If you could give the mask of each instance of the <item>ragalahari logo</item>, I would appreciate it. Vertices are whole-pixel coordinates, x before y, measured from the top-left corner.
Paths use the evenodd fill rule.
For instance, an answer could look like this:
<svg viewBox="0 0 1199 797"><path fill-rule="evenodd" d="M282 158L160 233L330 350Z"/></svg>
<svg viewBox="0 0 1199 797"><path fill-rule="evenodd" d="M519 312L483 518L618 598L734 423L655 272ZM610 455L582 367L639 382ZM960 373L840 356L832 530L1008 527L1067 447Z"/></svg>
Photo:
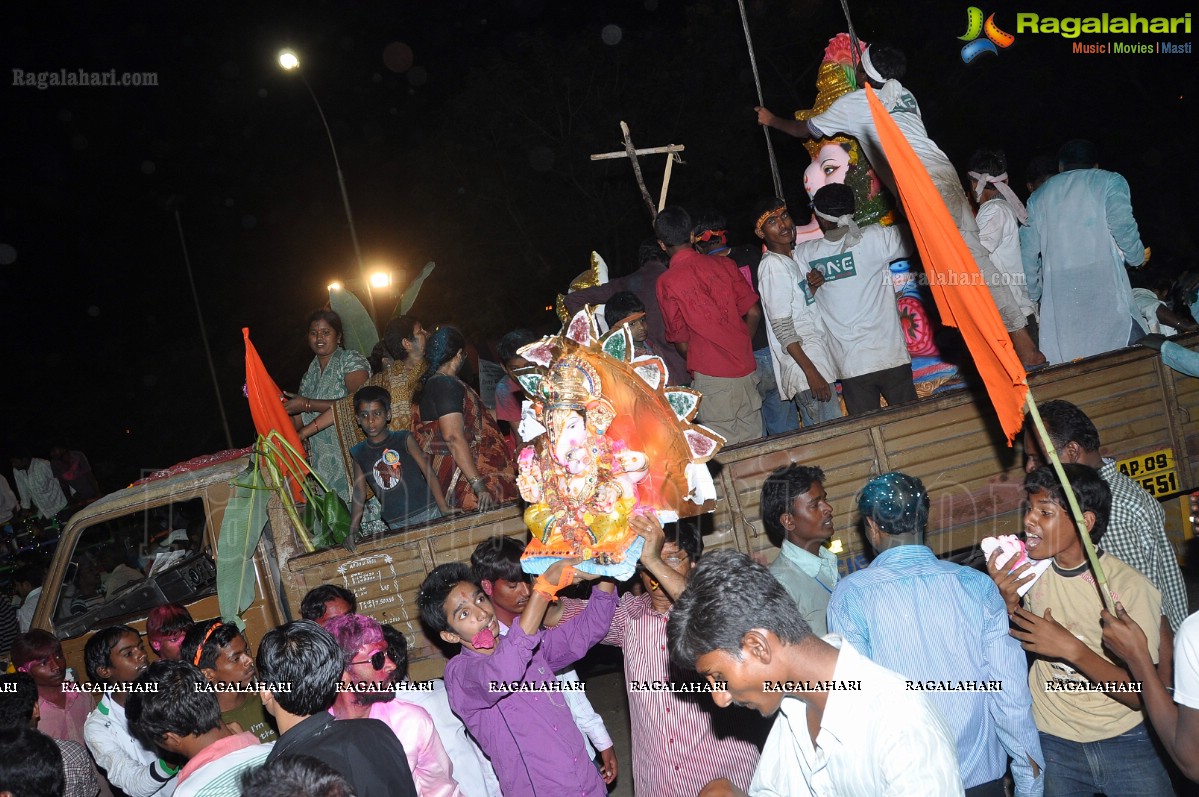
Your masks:
<svg viewBox="0 0 1199 797"><path fill-rule="evenodd" d="M985 18L980 8L972 6L967 9L967 31L959 40L968 42L961 50L962 61L968 64L985 53L998 55L998 49L1006 49L1014 43L1015 37L999 28L994 21L994 13ZM984 33L986 38L979 38Z"/></svg>

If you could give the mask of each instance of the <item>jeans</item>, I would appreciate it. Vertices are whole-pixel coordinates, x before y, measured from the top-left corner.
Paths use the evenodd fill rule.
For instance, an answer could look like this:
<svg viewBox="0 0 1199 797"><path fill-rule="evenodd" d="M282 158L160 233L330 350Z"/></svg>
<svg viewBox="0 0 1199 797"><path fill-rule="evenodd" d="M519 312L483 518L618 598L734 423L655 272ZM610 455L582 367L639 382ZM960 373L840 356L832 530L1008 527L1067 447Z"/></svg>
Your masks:
<svg viewBox="0 0 1199 797"><path fill-rule="evenodd" d="M1143 723L1129 731L1116 737L1089 743L1074 742L1042 732L1040 736L1045 762L1045 797L1091 797L1100 792L1109 797L1164 797L1174 795L1171 782Z"/></svg>
<svg viewBox="0 0 1199 797"><path fill-rule="evenodd" d="M770 349L764 348L755 351L757 388L762 400L761 411L763 436L767 436L795 431L800 427L795 402L782 400L779 395Z"/></svg>

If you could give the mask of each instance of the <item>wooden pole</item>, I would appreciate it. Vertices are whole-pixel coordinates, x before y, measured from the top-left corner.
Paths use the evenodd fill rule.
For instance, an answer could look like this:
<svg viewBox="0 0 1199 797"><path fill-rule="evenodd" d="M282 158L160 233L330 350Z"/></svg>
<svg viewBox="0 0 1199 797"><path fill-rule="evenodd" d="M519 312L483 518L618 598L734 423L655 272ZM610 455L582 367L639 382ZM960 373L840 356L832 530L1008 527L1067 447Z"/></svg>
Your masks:
<svg viewBox="0 0 1199 797"><path fill-rule="evenodd" d="M679 158L678 153L684 151L685 146L672 144L666 146L638 149L633 146L629 128L626 122L621 121L620 125L625 148L621 151L589 155L592 161L609 159L628 158L632 164L637 183L652 220L656 220L657 213L664 207L674 161ZM648 190L638 160L638 155L665 154L667 159L659 201L656 208Z"/></svg>
<svg viewBox="0 0 1199 797"><path fill-rule="evenodd" d="M669 183L671 176L673 163L676 157L673 153L667 155L667 159L664 174L663 183L661 188L660 197L657 209L659 213L665 206Z"/></svg>
<svg viewBox="0 0 1199 797"><path fill-rule="evenodd" d="M620 126L627 156L631 162L639 189L650 213L652 220L656 220L657 210L650 196L641 171L635 148L631 140L630 131L627 123L622 120Z"/></svg>

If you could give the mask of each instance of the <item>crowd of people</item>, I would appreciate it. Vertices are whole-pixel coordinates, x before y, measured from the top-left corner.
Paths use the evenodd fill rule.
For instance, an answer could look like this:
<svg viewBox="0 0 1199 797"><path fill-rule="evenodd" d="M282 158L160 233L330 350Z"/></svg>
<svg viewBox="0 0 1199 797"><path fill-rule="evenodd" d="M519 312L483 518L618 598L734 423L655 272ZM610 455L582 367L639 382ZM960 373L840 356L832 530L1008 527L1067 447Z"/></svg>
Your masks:
<svg viewBox="0 0 1199 797"><path fill-rule="evenodd" d="M995 550L982 570L938 559L926 544L931 496L919 479L896 471L872 478L858 492L857 509L875 560L865 569L842 577L825 545L836 530L820 466L792 464L772 472L761 487L761 521L780 552L768 567L735 550L705 553L696 527L676 523L668 533L653 515L636 515L630 523L645 541L634 583L622 585L583 572L564 559L533 580L520 567L524 543L504 536L486 539L467 561L442 564L424 578L417 601L424 632L450 651L444 679L416 683L408 678L406 636L358 611L354 592L332 583L309 591L295 620L265 633L254 651L237 623L227 617L195 622L183 606L162 605L149 614L146 636L126 625L94 632L83 651L88 684L75 684L58 639L42 629L19 635L11 652L15 671L0 684L0 738L28 754L0 762L0 790L17 778L47 786L12 794L243 795L603 795L619 775L632 776L635 793L650 795L902 794L955 795L1174 794L1171 778L1199 778L1199 633L1158 503L1099 454L1099 436L1087 415L1065 400L1038 407L1085 522L1079 529L1041 443L1027 435L1023 557L1007 560ZM612 739L571 666L601 643L622 649L631 731L632 773L619 773ZM1097 546L1097 570L1088 561L1083 534Z"/></svg>

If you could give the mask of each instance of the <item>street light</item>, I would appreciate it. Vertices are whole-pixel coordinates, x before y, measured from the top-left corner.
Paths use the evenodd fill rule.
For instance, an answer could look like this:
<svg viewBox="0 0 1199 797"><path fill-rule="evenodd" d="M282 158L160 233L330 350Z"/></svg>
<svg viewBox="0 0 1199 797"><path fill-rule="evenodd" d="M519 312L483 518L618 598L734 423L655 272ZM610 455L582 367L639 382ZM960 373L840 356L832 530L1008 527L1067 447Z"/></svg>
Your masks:
<svg viewBox="0 0 1199 797"><path fill-rule="evenodd" d="M391 284L392 279L390 272L380 270L370 274L369 282L372 287L381 289L388 288Z"/></svg>
<svg viewBox="0 0 1199 797"><path fill-rule="evenodd" d="M301 79L315 105L326 132L331 149L336 169L338 181L359 271L367 285L367 294L368 304L372 317L374 316L374 302L369 281L365 279L365 271L344 179L331 131L322 108L312 88L306 79L300 67L300 61L297 54L292 49L283 49L278 54L277 59L281 68L289 72L295 72Z"/></svg>
<svg viewBox="0 0 1199 797"><path fill-rule="evenodd" d="M338 281L334 281L329 283L327 287L328 291L337 291L342 290L342 284Z"/></svg>

